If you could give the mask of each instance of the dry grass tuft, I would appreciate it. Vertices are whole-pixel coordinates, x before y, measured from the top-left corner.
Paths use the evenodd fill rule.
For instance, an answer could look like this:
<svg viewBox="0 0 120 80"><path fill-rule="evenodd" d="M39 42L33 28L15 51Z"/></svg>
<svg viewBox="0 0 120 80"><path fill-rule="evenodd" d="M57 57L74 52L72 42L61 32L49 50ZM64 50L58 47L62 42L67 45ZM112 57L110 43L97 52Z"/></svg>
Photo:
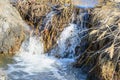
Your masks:
<svg viewBox="0 0 120 80"><path fill-rule="evenodd" d="M78 64L85 67L86 66L92 67L89 69L91 69L89 75L88 75L89 80L119 80L117 79L119 78L115 79L116 74L118 74L120 75L118 72L120 71L120 69L119 68L117 72L116 69L118 67L117 63L118 65L120 58L120 52L119 54L120 48L120 30L119 26L120 22L120 8L119 3L109 2L107 2L106 5L96 7L93 11L92 9L91 22L89 23L93 24L90 31L89 36L89 46L86 50L86 52L82 54L82 55L79 59ZM93 75L97 75L93 77Z"/></svg>
<svg viewBox="0 0 120 80"><path fill-rule="evenodd" d="M32 29L34 29L36 34L40 33L39 32L39 28L43 26L45 27L49 27L49 29L45 29L41 32L40 32L43 36L45 48L45 51L47 51L54 45L56 41L58 36L63 29L65 27L66 27L69 22L70 22L72 14L74 9L72 5L71 0L27 0L25 1L19 0L17 3L16 7L20 13L23 19L30 25ZM44 25L48 23L45 23L44 21L48 13L52 11L52 7L55 6L59 6L59 8L57 8L57 11L60 11L60 14L58 15L54 15L51 22L50 21L49 25ZM65 6L65 5L69 5L70 6Z"/></svg>
<svg viewBox="0 0 120 80"><path fill-rule="evenodd" d="M105 79L106 80L111 80L112 79L111 76L113 76L114 71L114 67L115 67L113 63L109 61L110 62L105 63L107 64L103 63L105 64L101 67L102 71L101 73L102 75Z"/></svg>

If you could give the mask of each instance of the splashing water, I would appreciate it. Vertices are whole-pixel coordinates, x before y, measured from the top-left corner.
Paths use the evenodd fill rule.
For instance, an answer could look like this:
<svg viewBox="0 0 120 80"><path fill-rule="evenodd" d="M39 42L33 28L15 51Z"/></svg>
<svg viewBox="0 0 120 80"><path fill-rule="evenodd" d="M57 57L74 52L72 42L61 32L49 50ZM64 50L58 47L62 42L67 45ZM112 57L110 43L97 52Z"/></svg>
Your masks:
<svg viewBox="0 0 120 80"><path fill-rule="evenodd" d="M85 32L82 32L88 29L86 27L82 27L75 24L70 24L69 26L64 29L59 38L57 42L58 46L54 49L53 49L51 53L53 54L51 55L59 55L61 57L74 58L75 56L75 50L76 46L78 46L80 44L81 40L82 37L85 36Z"/></svg>
<svg viewBox="0 0 120 80"><path fill-rule="evenodd" d="M44 46L41 37L34 36L30 36L30 37L28 40L24 41L19 52L14 57L14 61L16 61L12 64L8 64L8 69L7 67L6 71L10 80L34 80L32 79L39 80L80 80L81 79L85 80L86 76L85 74L80 74L82 73L80 69L75 69L70 67L70 64L74 62L75 62L75 50L76 46L80 44L81 41L80 41L83 36L85 36L85 34L83 31L87 29L83 23L82 25L84 26L79 26L75 24L71 24L63 30L58 40L57 41L58 46L55 47L51 52L51 53L58 54L62 57L67 57L63 59L57 59L53 57L48 56L44 54Z"/></svg>
<svg viewBox="0 0 120 80"><path fill-rule="evenodd" d="M71 67L71 65L74 61L75 63L75 50L76 46L80 45L81 43L81 39L87 34L83 31L87 31L86 24L87 23L84 23L86 17L86 13L81 13L79 17L81 17L81 23L80 25L76 24L70 23L68 27L64 28L64 29L61 34L58 40L57 41L57 46L50 51L52 52L48 53L49 54L56 55L61 57L62 58L58 59L52 56L48 56L47 54L42 54L44 53L44 46L42 41L42 37L32 36L30 36L30 38L23 42L23 43L19 52L15 55L13 59L15 63L9 64L6 65L9 67L5 68L5 70L8 75L9 80L85 80L86 76L86 74L83 74L81 71L81 69L79 69ZM46 25L43 26L43 29L47 27L47 28L49 27L49 23L51 20L53 15L57 13L53 11L47 15L47 16L45 21L43 22L47 22ZM86 7L89 5L85 6Z"/></svg>
<svg viewBox="0 0 120 80"><path fill-rule="evenodd" d="M80 45L81 41L81 38L85 36L85 34L87 33L83 32L87 30L85 23L84 25L84 19L82 18L81 21L81 25L77 25L77 24L70 23L68 27L64 28L64 29L61 34L58 40L57 41L57 46L54 48L52 50L49 54L58 55L63 58L59 59L58 59L52 56L48 56L47 54L43 54L44 52L44 46L42 41L42 37L33 36L31 35L29 39L25 40L22 45L19 52L13 57L14 62L11 64L7 64L7 68L4 68L8 76L9 80L85 80L86 78L86 74L82 73L81 69L74 68L70 65L74 62L75 62L75 50L76 46ZM83 14L79 16L82 17L83 17L86 15L84 14ZM48 18L50 14L53 15L51 12L48 16ZM50 18L52 17L51 15ZM49 23L49 20L48 21Z"/></svg>
<svg viewBox="0 0 120 80"><path fill-rule="evenodd" d="M8 68L5 70L8 75L9 80L79 80L79 78L77 79L75 75L76 74L74 74L70 72L68 71L71 71L67 68L67 64L68 66L69 64L74 61L72 61L69 59L60 59L60 60L53 57L52 57L45 55L41 54L44 53L44 49L43 49L44 47L42 41L41 39L40 41L40 38L33 36L32 36L28 39L30 40L27 40L23 43L19 52L14 57L14 61L16 61L12 64L8 64ZM81 74L79 69L79 72L75 71L78 75L79 74ZM79 75L80 77L85 78L85 76L81 75L81 76Z"/></svg>

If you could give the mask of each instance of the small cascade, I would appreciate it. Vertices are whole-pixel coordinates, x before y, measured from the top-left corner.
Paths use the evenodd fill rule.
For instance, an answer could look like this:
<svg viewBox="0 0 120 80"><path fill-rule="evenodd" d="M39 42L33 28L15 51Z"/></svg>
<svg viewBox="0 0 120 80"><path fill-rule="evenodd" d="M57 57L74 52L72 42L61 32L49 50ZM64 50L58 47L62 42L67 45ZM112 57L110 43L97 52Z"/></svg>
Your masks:
<svg viewBox="0 0 120 80"><path fill-rule="evenodd" d="M61 6L53 6L52 9L53 10L48 13L43 21L42 26L39 27L39 30L40 32L47 29L49 30L51 27L51 23L53 16L57 15L61 13L61 10L56 9L60 7Z"/></svg>
<svg viewBox="0 0 120 80"><path fill-rule="evenodd" d="M44 49L43 49L44 47L42 42L41 37L31 36L29 39L24 42L23 43L19 52L17 52L19 53L15 55L14 58L15 63L13 64L8 64L8 69L6 71L8 75L8 78L11 80L19 80L17 79L26 80L31 80L35 79L40 80L40 78L44 75L43 79L41 80L46 80L48 78L47 74L51 76L52 80L56 80L60 79L61 80L65 77L63 77L59 74L57 69L53 66L51 65L55 64L55 61L56 59L49 57L48 56L43 54L44 53ZM44 73L46 73L46 77L45 75ZM53 79L52 77L53 75ZM37 76L39 77L36 77Z"/></svg>
<svg viewBox="0 0 120 80"><path fill-rule="evenodd" d="M85 9L81 10L84 12L80 12L77 16L78 16L77 21L77 23L70 23L68 27L64 28L64 29L61 34L57 41L57 45L51 52L51 54L57 57L62 58L74 58L78 56L77 54L76 56L76 52L75 50L77 46L80 46L84 48L84 47L86 44L85 40L86 41L85 39L84 42L81 42L81 41L87 34L88 29L87 28L87 22L89 21L87 21L89 17L88 11ZM79 51L79 54L85 51L83 49L80 53ZM72 22L74 22L73 19Z"/></svg>
<svg viewBox="0 0 120 80"><path fill-rule="evenodd" d="M59 37L57 40L57 42L56 46L51 49L51 51L45 54L44 53L44 46L43 41L41 36L39 37L35 35L33 36L34 33L32 31L30 37L26 40L23 43L21 47L19 52L13 57L14 63L10 64L7 64L7 68L5 68L5 70L10 80L85 80L86 78L86 74L81 73L81 69L74 68L70 65L77 60L75 59L80 56L85 50L86 42L85 38L87 35L87 30L88 32L87 25L88 20L89 16L89 13L86 7L92 7L88 5L85 6L85 7L80 10L79 14L75 15L78 17L72 16L72 20L66 28L64 28ZM51 12L49 12L43 21L42 25L39 29L41 33L44 29L49 29L51 26L51 21L53 16L59 14L60 14L60 10L58 10L59 6L56 6L55 6ZM77 55L76 50L76 49L79 50ZM57 7L57 9L55 8ZM44 36L43 34L42 36ZM77 7L77 4L76 5Z"/></svg>
<svg viewBox="0 0 120 80"><path fill-rule="evenodd" d="M35 36L31 36L29 39L24 42L23 43L20 50L14 57L14 60L18 63L13 66L14 67L20 66L17 68L15 69L19 69L19 67L23 67L25 68L23 69L27 72L31 72L34 71L32 72L40 71L38 70L34 70L41 66L41 65L40 64L39 62L43 63L41 59L41 58L45 58L45 56L41 54L45 53L44 52L42 41L39 40L41 39ZM48 63L44 61L46 63L42 65L43 66L48 66L49 64ZM35 66L37 67L35 68L34 69ZM42 70L40 68L38 69ZM13 69L9 70L12 71L12 70ZM11 68L13 67L8 67ZM28 71L31 70L32 70L32 71Z"/></svg>
<svg viewBox="0 0 120 80"><path fill-rule="evenodd" d="M73 61L74 63L74 61L67 59L57 59L51 56L50 56L43 54L44 52L44 46L42 42L42 38L41 37L31 36L30 37L30 38L23 42L23 43L19 52L15 55L13 59L15 62L12 64L7 64L8 66L7 70L6 68L5 70L7 74L9 79L12 80L34 80L32 79L37 80L76 80L74 79L78 80L76 78L76 76L78 76L82 79L85 79L86 78L85 75L75 75L77 72L77 74L81 74L81 70L80 69L76 70L76 68L74 71L74 69L70 71L69 69L71 68L67 68L67 65L70 65Z"/></svg>
<svg viewBox="0 0 120 80"><path fill-rule="evenodd" d="M57 42L57 47L54 47L56 48L52 50L51 53L51 54L56 56L63 57L74 58L75 56L75 51L76 45L77 47L80 43L82 37L85 36L84 31L87 31L85 30L88 28L84 27L80 27L75 24L70 24L69 26L64 29L59 38ZM83 30L83 33L80 32L82 32Z"/></svg>

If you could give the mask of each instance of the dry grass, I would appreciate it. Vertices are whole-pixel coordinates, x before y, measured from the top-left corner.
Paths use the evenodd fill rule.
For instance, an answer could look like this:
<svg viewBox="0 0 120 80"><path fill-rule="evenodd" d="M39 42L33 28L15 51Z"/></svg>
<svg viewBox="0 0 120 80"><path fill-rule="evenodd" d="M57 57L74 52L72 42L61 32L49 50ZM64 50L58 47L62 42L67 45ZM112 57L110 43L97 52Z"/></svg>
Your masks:
<svg viewBox="0 0 120 80"><path fill-rule="evenodd" d="M62 7L66 4L64 3L69 4L70 2L70 0L35 0L34 2L31 0L27 0L25 1L19 0L16 5L16 7L20 13L24 20L25 19L28 23L29 24L32 26L37 26L41 24L39 23L42 23L44 17L51 11L51 7L55 5L60 5ZM64 6L64 12L66 10ZM67 14L63 17L65 17L69 14Z"/></svg>
<svg viewBox="0 0 120 80"><path fill-rule="evenodd" d="M19 0L17 3L16 7L20 13L23 19L30 25L32 29L34 29L36 34L37 34L41 33L42 36L43 34L44 43L45 47L45 51L47 51L56 43L57 37L64 28L65 27L66 27L69 22L70 22L72 14L74 9L72 5L71 0L34 0L36 1L29 0L25 1ZM59 12L60 10L60 14L58 15L54 15L51 22L48 27L49 27L49 31L48 29L46 29L41 32L43 33L39 32L40 25L41 26L43 26L44 20L45 19L47 14L51 11L53 6L56 6L57 5L61 6L58 9ZM66 4L70 6L65 6Z"/></svg>
<svg viewBox="0 0 120 80"><path fill-rule="evenodd" d="M113 76L114 71L114 67L115 67L113 63L109 61L110 62L105 63L107 64L103 63L105 64L101 67L102 69L101 75L102 73L102 75L105 79L106 80L112 80L111 76Z"/></svg>
<svg viewBox="0 0 120 80"><path fill-rule="evenodd" d="M68 8L65 9L64 8L60 15L55 15L52 20L51 22L52 23L48 25L51 26L51 29L47 31L49 32L45 33L47 32L43 33L43 36L45 41L46 49L45 47L46 50L45 51L49 50L51 46L52 49L53 44L55 44L57 39L60 34L60 33L70 22L73 10L74 9Z"/></svg>
<svg viewBox="0 0 120 80"><path fill-rule="evenodd" d="M90 23L93 24L89 34L89 44L90 42L88 49L86 49L86 52L82 54L82 55L79 59L78 64L84 66L88 66L88 65L92 67L89 74L89 78L94 75L97 75L97 80L117 80L119 79L114 79L115 74L117 73L116 69L118 62L119 64L120 55L119 50L120 52L120 25L119 27L120 21L120 8L119 4L111 2L107 2L107 4L103 6L99 6L95 8L92 12L91 21ZM120 69L118 70L119 71L120 71ZM95 71L96 70L98 71ZM97 73L94 73L95 72ZM118 74L120 75L119 73Z"/></svg>

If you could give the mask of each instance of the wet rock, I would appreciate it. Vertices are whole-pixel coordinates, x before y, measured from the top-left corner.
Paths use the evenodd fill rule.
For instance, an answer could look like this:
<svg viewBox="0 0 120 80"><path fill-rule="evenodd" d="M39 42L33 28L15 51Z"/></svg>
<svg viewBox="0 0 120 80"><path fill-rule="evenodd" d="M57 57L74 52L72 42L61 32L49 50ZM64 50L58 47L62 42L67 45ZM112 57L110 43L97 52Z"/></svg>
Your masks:
<svg viewBox="0 0 120 80"><path fill-rule="evenodd" d="M8 53L12 54L19 50L20 47L22 42L23 41L25 36L24 29L25 24L22 20L17 10L10 4L8 0L0 0L0 53Z"/></svg>

